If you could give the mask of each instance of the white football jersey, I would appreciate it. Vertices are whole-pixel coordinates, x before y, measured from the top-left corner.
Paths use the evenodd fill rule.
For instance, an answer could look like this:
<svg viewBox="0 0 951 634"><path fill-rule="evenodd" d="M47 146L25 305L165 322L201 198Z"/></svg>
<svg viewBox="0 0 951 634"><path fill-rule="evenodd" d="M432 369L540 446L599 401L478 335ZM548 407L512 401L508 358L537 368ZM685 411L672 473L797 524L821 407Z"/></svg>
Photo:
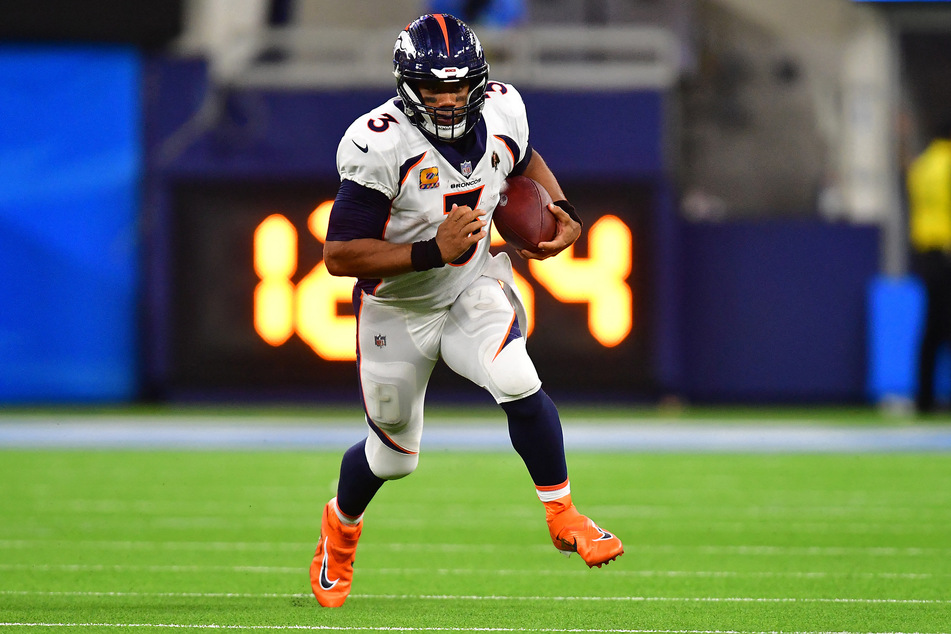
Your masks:
<svg viewBox="0 0 951 634"><path fill-rule="evenodd" d="M486 222L490 222L504 181L529 150L529 128L524 104L518 92L511 85L489 81L481 123L472 132L479 141L464 155L452 144L435 144L406 117L397 98L390 100L356 120L347 130L338 147L337 168L341 178L383 193L392 203L385 226L383 239L396 243L411 243L435 237L437 229L454 203L484 210ZM461 291L481 275L490 259L488 236L454 263L426 271L408 273L383 279L372 288L373 295L384 301L423 307L441 307L452 303Z"/></svg>

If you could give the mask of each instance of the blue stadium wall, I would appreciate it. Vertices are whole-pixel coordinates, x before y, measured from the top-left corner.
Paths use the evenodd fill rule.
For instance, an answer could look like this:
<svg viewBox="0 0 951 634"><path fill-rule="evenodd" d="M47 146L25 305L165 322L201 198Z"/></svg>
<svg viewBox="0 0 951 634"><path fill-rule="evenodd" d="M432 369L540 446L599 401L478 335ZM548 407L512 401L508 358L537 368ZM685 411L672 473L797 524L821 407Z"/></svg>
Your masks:
<svg viewBox="0 0 951 634"><path fill-rule="evenodd" d="M138 354L136 302L139 289L138 233L139 199L142 174L140 77L141 65L138 53L131 46L47 47L8 44L0 47L0 309L0 402L48 402L133 399L138 391Z"/></svg>
<svg viewBox="0 0 951 634"><path fill-rule="evenodd" d="M2 171L7 199L0 212L0 402L118 400L175 397L168 385L178 333L170 305L180 279L187 279L172 248L175 187L181 183L299 182L308 179L333 181L335 145L352 118L390 97L390 90L335 93L242 91L210 96L202 62L100 52L88 68L74 61L66 82L62 70L32 65L31 83L9 69L0 76L0 91L35 86L37 103L59 104L56 110L31 109L24 100L13 114L37 141L47 137L81 158L62 159L78 171L48 170L29 156L38 147L27 134L0 134L0 156L19 158L19 172ZM814 402L865 401L867 372L866 289L877 270L878 236L874 229L814 222L765 221L755 223L683 224L676 215L671 172L664 154L665 97L654 92L624 92L595 95L523 91L531 117L533 143L573 192L633 185L648 193L650 204L643 212L650 235L645 257L647 305L641 317L649 329L639 388L616 399L652 398L674 392L695 401ZM118 88L91 90L93 79L115 76ZM194 118L200 108L218 104L215 118ZM354 397L351 387L341 398Z"/></svg>
<svg viewBox="0 0 951 634"><path fill-rule="evenodd" d="M738 402L823 403L864 401L867 372L867 290L879 266L879 233L877 228L799 220L767 220L685 225L682 236L684 393L701 402Z"/></svg>

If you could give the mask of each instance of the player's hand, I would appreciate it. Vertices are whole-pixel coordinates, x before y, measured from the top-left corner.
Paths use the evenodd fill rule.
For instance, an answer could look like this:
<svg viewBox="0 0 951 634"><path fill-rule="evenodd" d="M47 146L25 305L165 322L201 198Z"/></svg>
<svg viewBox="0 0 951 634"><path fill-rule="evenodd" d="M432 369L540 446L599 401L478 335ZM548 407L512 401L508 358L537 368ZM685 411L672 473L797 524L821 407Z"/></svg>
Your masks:
<svg viewBox="0 0 951 634"><path fill-rule="evenodd" d="M453 204L452 208L437 230L436 241L444 262L453 262L469 250L469 248L487 235L485 216L485 211L480 209L473 209L467 206L460 206Z"/></svg>
<svg viewBox="0 0 951 634"><path fill-rule="evenodd" d="M545 259L556 255L574 243L581 234L581 224L572 219L563 209L551 202L547 207L555 217L558 223L555 236L551 241L539 243L536 251L518 250L517 254L524 259Z"/></svg>

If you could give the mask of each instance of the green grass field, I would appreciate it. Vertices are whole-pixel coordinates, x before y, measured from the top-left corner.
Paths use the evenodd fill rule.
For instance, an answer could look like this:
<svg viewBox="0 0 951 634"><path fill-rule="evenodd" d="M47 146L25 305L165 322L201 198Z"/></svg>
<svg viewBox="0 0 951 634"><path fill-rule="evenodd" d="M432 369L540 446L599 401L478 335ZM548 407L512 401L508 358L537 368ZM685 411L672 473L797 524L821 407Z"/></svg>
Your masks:
<svg viewBox="0 0 951 634"><path fill-rule="evenodd" d="M515 453L432 451L424 454L416 474L384 487L369 510L357 557L353 593L343 609L322 610L310 594L307 570L319 530L320 509L333 492L341 452L88 450L0 450L0 631L104 631L235 630L665 632L951 632L951 455L943 453L832 454L568 453L574 497L579 509L624 539L627 554L605 568L589 570L577 556L564 559L548 542L543 509Z"/></svg>

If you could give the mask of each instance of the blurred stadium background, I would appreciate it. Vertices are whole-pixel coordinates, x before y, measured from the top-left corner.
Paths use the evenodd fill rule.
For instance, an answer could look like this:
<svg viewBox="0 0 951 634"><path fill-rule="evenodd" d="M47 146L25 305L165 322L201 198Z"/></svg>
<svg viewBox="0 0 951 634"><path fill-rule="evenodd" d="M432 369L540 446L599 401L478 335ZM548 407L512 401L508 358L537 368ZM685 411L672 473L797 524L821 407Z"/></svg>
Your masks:
<svg viewBox="0 0 951 634"><path fill-rule="evenodd" d="M335 144L351 120L395 93L390 68L392 41L405 22L432 8L468 17L487 47L494 79L516 84L528 104L533 139L587 219L586 238L555 268L518 266L535 302L531 351L555 401L640 403L877 405L908 402L916 382L913 371L921 294L908 271L902 172L951 102L951 9L943 2L861 2L850 0L545 0L470 2L290 0L2 0L0 9L0 405L276 400L353 403L356 395L348 282L330 279L321 265L321 222L336 190ZM434 379L430 399L479 398L443 368ZM939 377L951 386L951 362Z"/></svg>

